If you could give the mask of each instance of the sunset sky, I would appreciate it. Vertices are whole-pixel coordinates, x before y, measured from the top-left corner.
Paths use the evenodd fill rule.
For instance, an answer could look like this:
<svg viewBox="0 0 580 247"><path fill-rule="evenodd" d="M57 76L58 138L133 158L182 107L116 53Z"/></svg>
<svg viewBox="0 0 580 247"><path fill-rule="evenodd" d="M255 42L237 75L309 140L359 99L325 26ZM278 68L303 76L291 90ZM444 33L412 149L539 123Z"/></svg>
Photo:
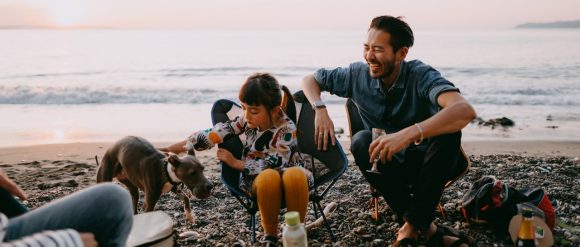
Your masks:
<svg viewBox="0 0 580 247"><path fill-rule="evenodd" d="M356 29L367 25L372 17L385 14L405 16L410 24L417 28L438 28L442 29L457 28L510 28L523 22L545 22L580 19L580 0L488 0L484 1L440 0L434 1L400 0L300 0L291 1L277 0L217 0L207 1L185 0L0 0L0 27L8 28L21 27L64 28L77 27L146 28L261 29L283 28L290 29Z"/></svg>

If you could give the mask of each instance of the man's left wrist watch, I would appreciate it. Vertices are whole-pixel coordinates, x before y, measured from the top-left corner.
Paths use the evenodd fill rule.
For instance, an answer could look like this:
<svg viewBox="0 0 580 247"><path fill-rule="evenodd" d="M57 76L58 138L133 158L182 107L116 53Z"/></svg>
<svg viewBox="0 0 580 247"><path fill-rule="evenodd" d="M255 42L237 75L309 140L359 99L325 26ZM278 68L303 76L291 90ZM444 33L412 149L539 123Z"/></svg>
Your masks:
<svg viewBox="0 0 580 247"><path fill-rule="evenodd" d="M319 100L315 101L312 105L312 106L314 110L319 109L326 108L326 107L325 103L321 100Z"/></svg>

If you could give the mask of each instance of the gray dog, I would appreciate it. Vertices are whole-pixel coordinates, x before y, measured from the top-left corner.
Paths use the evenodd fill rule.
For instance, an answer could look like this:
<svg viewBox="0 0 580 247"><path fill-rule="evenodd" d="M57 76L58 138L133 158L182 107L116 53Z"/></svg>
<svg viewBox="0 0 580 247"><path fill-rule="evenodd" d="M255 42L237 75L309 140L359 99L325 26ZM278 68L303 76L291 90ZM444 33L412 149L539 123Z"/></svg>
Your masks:
<svg viewBox="0 0 580 247"><path fill-rule="evenodd" d="M193 223L193 218L190 207L189 198L178 189L182 183L190 189L194 196L201 199L209 197L213 185L203 174L204 167L192 153L180 158L174 154L165 154L157 149L148 141L140 137L128 136L118 141L112 146L108 148L103 158L97 174L97 183L111 181L115 177L129 189L133 202L134 213L137 213L137 205L139 197L138 189L144 190L144 203L143 207L144 211L148 212L153 210L155 205L162 194L169 191L173 191L181 196L184 204L185 217L189 223Z"/></svg>

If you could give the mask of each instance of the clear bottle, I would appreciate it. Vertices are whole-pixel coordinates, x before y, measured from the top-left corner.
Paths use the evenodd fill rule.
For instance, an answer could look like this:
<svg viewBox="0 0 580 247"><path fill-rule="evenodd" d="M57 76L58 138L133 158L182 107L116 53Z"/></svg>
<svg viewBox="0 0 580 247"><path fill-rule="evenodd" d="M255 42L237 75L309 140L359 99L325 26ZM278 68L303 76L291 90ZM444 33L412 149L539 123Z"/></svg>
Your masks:
<svg viewBox="0 0 580 247"><path fill-rule="evenodd" d="M294 211L290 211L285 214L285 221L286 225L284 228L282 236L283 240L283 247L308 247L306 232L304 226L300 221L300 217L298 212Z"/></svg>
<svg viewBox="0 0 580 247"><path fill-rule="evenodd" d="M533 220L533 213L529 208L525 208L522 213L523 217L518 231L518 235L514 245L517 247L533 247L537 246L537 241L535 237L535 233L536 229Z"/></svg>

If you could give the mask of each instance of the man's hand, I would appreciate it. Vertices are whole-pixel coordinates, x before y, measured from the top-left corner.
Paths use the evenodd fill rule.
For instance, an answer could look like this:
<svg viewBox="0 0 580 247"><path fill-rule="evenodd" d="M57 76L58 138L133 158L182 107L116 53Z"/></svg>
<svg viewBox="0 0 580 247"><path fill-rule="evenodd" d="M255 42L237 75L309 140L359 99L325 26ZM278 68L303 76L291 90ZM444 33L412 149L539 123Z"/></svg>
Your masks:
<svg viewBox="0 0 580 247"><path fill-rule="evenodd" d="M26 200L28 198L27 197L23 190L15 183L9 178L8 177L4 171L0 169L0 187L4 189L14 196L16 196L22 200Z"/></svg>
<svg viewBox="0 0 580 247"><path fill-rule="evenodd" d="M383 164L387 161L391 161L393 156L411 143L410 139L405 136L405 134L401 131L396 133L381 136L376 140L371 143L369 148L370 160L371 165L377 156L378 156Z"/></svg>
<svg viewBox="0 0 580 247"><path fill-rule="evenodd" d="M93 234L91 233L79 233L81 240L82 240L85 247L97 247L98 245L98 244L95 239Z"/></svg>
<svg viewBox="0 0 580 247"><path fill-rule="evenodd" d="M328 144L328 140L330 139L333 146L335 145L336 141L334 129L334 125L332 121L328 115L326 108L316 109L315 120L315 135L314 140L316 145L317 143L318 150L327 150Z"/></svg>

